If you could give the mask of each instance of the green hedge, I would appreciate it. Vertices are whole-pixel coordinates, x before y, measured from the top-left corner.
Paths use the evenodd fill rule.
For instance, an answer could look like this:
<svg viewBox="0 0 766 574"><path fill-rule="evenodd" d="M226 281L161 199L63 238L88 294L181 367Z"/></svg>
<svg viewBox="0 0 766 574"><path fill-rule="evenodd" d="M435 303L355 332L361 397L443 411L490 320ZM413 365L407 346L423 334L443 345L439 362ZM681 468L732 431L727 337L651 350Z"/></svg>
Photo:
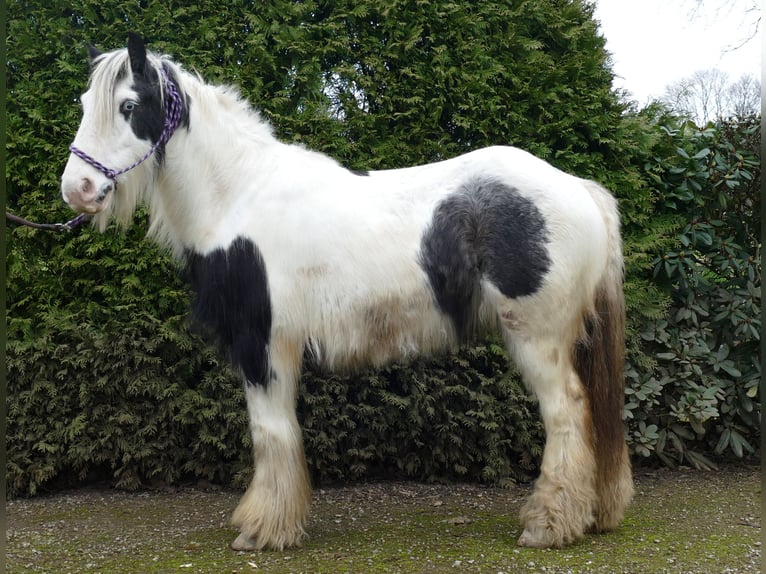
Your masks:
<svg viewBox="0 0 766 574"><path fill-rule="evenodd" d="M309 374L303 377L299 407L309 465L317 482L345 480L352 478L406 476L431 481L465 479L496 483L512 480L528 480L533 477L542 452L544 433L536 411L536 405L526 394L508 368L508 358L502 345L488 342L447 357L423 358L407 365L398 365L349 377Z"/></svg>
<svg viewBox="0 0 766 574"><path fill-rule="evenodd" d="M669 357L679 342L695 337L678 311L698 287L664 272L655 258L678 250L696 199L673 198L687 181L707 181L675 148L683 147L690 163L722 128L699 137L653 111L630 111L611 90L612 73L588 3L571 0L488 3L375 1L218 3L206 0L174 9L167 3L110 4L88 0L73 2L8 2L7 202L10 209L30 219L59 222L71 216L55 190L79 119L77 99L86 82L85 42L107 49L122 46L128 30L138 30L154 49L174 54L187 68L199 70L210 82L235 82L275 125L281 137L330 153L352 168L374 169L434 161L489 144L504 143L526 148L564 169L605 183L620 198L625 240L628 317L628 437L634 452L671 462L694 452L746 455L758 432L752 423L760 408L750 368L740 363L747 351L734 333L727 356L716 346L724 293L721 277L712 277L708 300L712 322L704 332L720 360L703 367L704 379L680 378L686 364ZM146 217L142 213L127 234L82 229L62 236L19 228L7 228L8 486L12 495L33 494L41 489L103 477L127 489L155 480L173 484L200 476L219 483L244 485L253 469L241 385L187 324L188 295L167 255L144 240ZM392 475L431 480L465 479L495 482L533 477L544 439L534 405L508 370L500 347L487 342L449 357L432 358L344 378L309 372L303 377L299 409L310 467L316 482ZM719 417L696 418L692 383L723 386L712 405ZM761 177L748 162L730 182ZM722 247L694 243L700 254ZM734 241L746 252L754 238ZM737 127L727 137L735 143L742 133ZM679 178L681 167L697 175ZM739 231L720 228L720 238Z"/></svg>

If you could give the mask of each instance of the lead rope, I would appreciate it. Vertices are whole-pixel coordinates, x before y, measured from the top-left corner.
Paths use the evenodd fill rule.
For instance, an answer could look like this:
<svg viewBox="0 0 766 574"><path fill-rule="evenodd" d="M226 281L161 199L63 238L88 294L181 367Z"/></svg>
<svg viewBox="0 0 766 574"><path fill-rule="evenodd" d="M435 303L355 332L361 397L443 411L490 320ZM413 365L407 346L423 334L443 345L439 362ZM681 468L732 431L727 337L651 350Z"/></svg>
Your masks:
<svg viewBox="0 0 766 574"><path fill-rule="evenodd" d="M7 211L5 213L6 219L12 222L32 228L36 229L59 232L72 230L90 219L90 215L83 213L79 214L74 218L64 223L56 223L52 224L42 223L36 223L15 215Z"/></svg>

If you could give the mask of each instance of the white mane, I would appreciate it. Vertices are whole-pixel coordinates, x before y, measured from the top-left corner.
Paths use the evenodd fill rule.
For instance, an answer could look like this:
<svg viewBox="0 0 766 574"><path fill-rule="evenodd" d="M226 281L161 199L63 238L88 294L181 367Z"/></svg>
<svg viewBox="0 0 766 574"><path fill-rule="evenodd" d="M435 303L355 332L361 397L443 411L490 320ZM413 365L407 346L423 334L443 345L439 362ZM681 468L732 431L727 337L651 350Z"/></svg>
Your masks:
<svg viewBox="0 0 766 574"><path fill-rule="evenodd" d="M167 55L160 55L147 52L147 64L158 70L164 66L170 70L176 81L178 90L188 98L190 118L189 131L205 129L209 122L227 131L234 130L248 133L248 138L261 143L274 142L273 128L241 95L238 89L229 85L213 85L205 83L200 74L188 72ZM177 254L180 247L175 240L174 235L168 227L167 205L160 200L160 196L153 188L162 184L162 171L155 158L140 165L119 180L119 189L105 210L94 217L95 223L102 232L113 219L120 228L127 228L131 223L137 206L145 202L149 203L152 216L149 234L161 243L169 246ZM121 82L130 81L130 66L127 48L100 55L94 61L88 91L99 95L92 99L94 106L94 126L98 133L110 133L115 115L116 100L112 97L103 97L103 94L113 94L117 85ZM189 135L182 125L173 137L180 140ZM158 73L163 101L165 92L165 76ZM214 118L225 118L228 125L224 126Z"/></svg>
<svg viewBox="0 0 766 574"><path fill-rule="evenodd" d="M181 126L167 145L167 158L178 157L179 161L170 161L160 170L154 170L152 185L157 188L145 196L150 206L151 219L149 235L160 243L169 247L177 257L190 245L189 237L206 235L210 225L221 227L218 222L226 218L233 205L257 192L258 181L269 166L262 163L267 152L278 154L290 149L317 156L321 155L293 145L283 144L276 139L272 125L240 94L235 86L206 84L199 74L192 74L173 64L171 68L177 80L179 91L188 97L190 118L188 130ZM243 172L249 173L244 187L241 180ZM208 189L199 189L202 181L208 182ZM324 158L333 165L338 165L333 159ZM200 244L195 238L192 242L199 248ZM203 211L207 216L198 217Z"/></svg>

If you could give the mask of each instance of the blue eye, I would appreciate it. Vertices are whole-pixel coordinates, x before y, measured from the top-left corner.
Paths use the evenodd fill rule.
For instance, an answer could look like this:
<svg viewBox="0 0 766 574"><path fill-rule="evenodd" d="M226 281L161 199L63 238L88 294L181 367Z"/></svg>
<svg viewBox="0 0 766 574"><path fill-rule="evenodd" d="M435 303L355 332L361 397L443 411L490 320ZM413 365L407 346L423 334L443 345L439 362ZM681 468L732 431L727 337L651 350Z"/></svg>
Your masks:
<svg viewBox="0 0 766 574"><path fill-rule="evenodd" d="M138 103L134 101L130 100L126 100L120 105L120 110L124 115L128 115L133 112L138 105Z"/></svg>

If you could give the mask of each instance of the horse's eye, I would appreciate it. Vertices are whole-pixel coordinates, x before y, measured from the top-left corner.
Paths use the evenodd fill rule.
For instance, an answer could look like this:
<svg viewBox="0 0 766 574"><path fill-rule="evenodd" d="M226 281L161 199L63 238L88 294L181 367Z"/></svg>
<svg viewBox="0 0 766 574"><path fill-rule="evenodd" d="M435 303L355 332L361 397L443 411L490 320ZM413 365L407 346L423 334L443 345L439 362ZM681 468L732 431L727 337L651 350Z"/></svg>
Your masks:
<svg viewBox="0 0 766 574"><path fill-rule="evenodd" d="M126 100L121 104L120 109L121 113L127 116L133 112L138 105L138 103L134 101L130 100Z"/></svg>

